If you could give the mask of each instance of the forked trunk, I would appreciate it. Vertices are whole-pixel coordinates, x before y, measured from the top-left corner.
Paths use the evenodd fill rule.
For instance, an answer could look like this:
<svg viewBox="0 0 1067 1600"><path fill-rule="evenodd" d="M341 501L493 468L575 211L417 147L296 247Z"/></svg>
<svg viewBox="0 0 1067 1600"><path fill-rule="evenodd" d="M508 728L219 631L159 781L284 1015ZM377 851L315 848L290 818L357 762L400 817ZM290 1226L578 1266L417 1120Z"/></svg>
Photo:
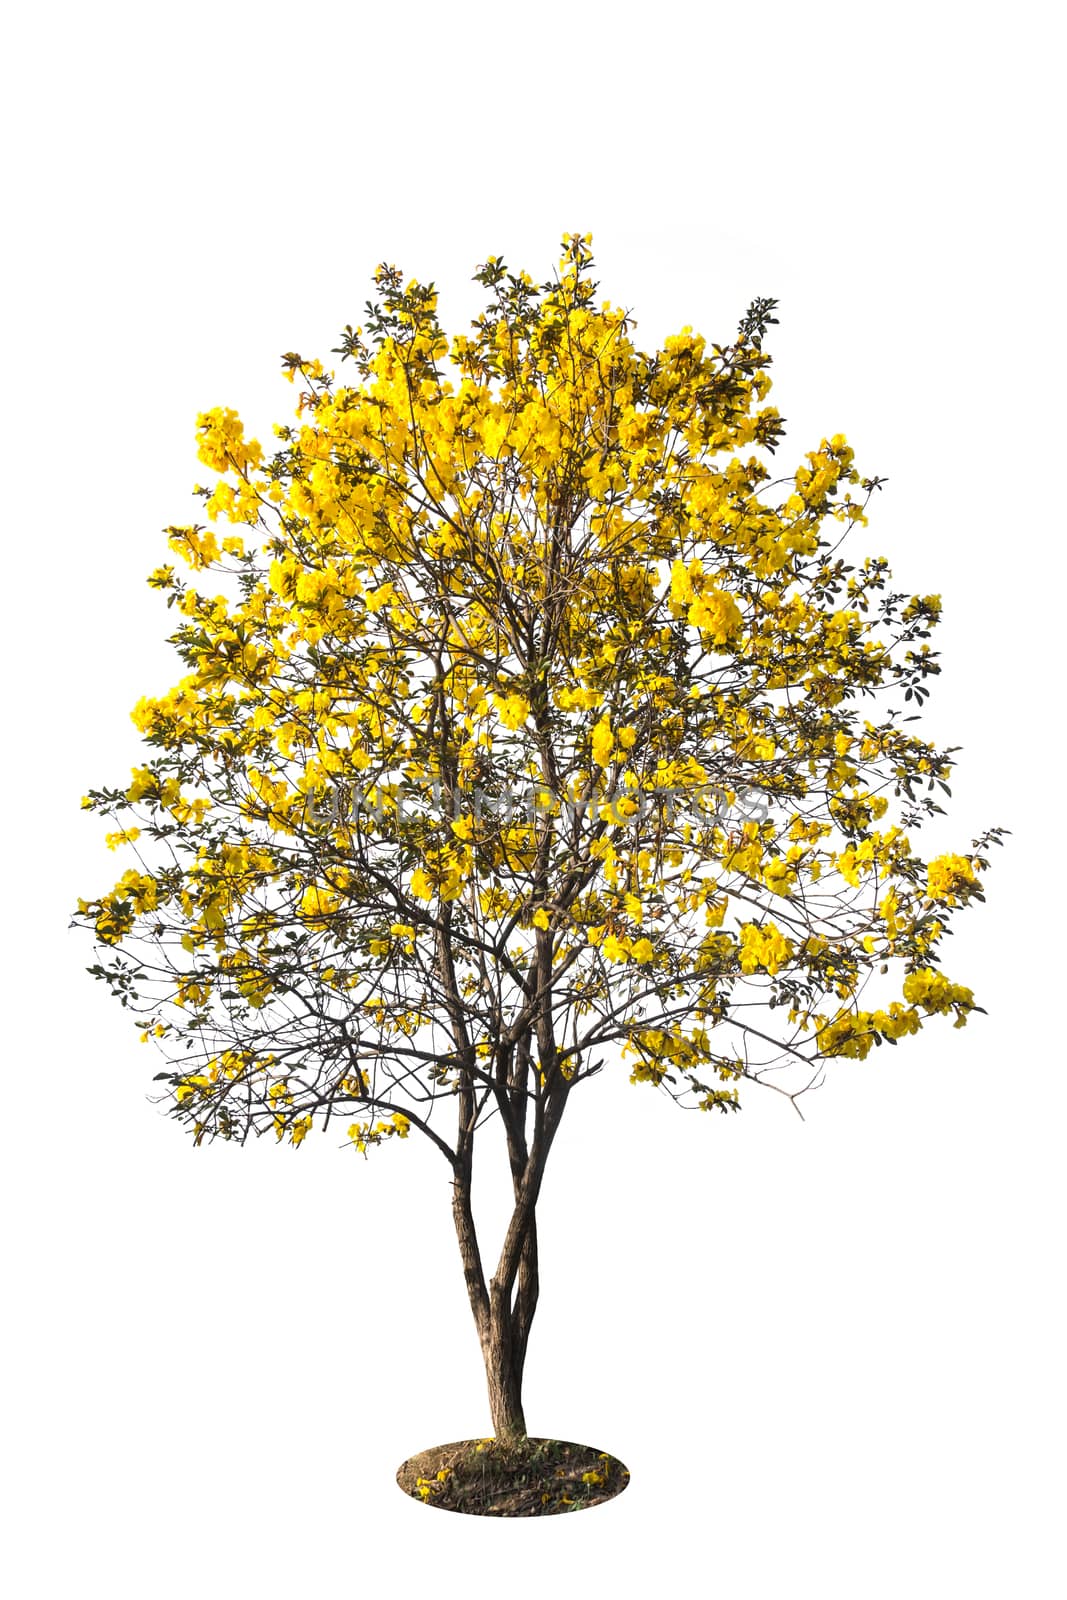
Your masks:
<svg viewBox="0 0 1067 1600"><path fill-rule="evenodd" d="M513 1338L510 1318L506 1314L500 1319L492 1318L483 1343L483 1354L486 1371L493 1431L498 1440L511 1441L524 1438L527 1432L521 1397L521 1367Z"/></svg>
<svg viewBox="0 0 1067 1600"><path fill-rule="evenodd" d="M509 1145L515 1201L495 1274L487 1285L471 1205L471 1153L469 1139L460 1139L453 1185L453 1213L468 1292L484 1360L494 1433L499 1440L514 1440L528 1437L522 1401L522 1380L531 1326L539 1294L538 1251L536 1207L544 1166L562 1108L563 1098L546 1112L539 1100L533 1145L528 1153L524 1136L509 1129ZM461 1132L475 1123L473 1096L469 1084L465 1090Z"/></svg>
<svg viewBox="0 0 1067 1600"><path fill-rule="evenodd" d="M495 1279L486 1287L470 1203L469 1182L457 1181L454 1190L454 1218L462 1256L468 1292L483 1354L494 1434L500 1439L524 1438L527 1432L522 1402L522 1377L531 1325L538 1295L537 1242L536 1224L532 1212L527 1215L516 1270ZM512 1283L515 1291L512 1305Z"/></svg>

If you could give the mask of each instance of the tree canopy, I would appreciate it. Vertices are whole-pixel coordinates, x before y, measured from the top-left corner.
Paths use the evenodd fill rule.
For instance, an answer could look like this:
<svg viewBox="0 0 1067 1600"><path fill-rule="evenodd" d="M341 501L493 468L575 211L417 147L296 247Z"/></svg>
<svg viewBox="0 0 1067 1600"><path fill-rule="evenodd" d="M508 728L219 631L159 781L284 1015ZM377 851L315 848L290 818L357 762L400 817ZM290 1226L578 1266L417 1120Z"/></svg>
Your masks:
<svg viewBox="0 0 1067 1600"><path fill-rule="evenodd" d="M967 849L923 860L909 839L946 793L953 755L910 730L938 661L927 642L941 612L940 596L892 592L882 556L847 565L839 549L881 481L860 475L844 436L826 438L783 478L771 471L784 422L767 400L774 300L755 300L729 344L709 344L687 325L652 356L634 346L632 316L597 297L590 236L565 235L557 272L542 286L491 256L477 274L489 301L465 337L442 332L435 288L381 265L362 327L346 327L337 351L352 382L293 352L282 359L300 402L269 458L231 408L208 409L197 422L205 523L165 530L192 581L163 564L148 579L178 617L171 639L187 671L166 695L139 700L132 716L150 751L125 785L91 790L82 805L120 820L107 842L134 859L112 889L77 906L102 948L94 971L165 1053L161 1095L198 1141L267 1132L294 1145L334 1124L359 1151L418 1129L460 1167L478 1125L499 1112L518 1185L529 1157L528 1112L546 1151L570 1092L607 1066L701 1109L734 1110L743 1080L775 1086L795 1101L834 1056L863 1058L943 1013L962 1026L977 1007L972 991L940 970L940 948L957 908L979 899L992 828ZM442 1123L438 1102L458 1096L460 1117Z"/></svg>

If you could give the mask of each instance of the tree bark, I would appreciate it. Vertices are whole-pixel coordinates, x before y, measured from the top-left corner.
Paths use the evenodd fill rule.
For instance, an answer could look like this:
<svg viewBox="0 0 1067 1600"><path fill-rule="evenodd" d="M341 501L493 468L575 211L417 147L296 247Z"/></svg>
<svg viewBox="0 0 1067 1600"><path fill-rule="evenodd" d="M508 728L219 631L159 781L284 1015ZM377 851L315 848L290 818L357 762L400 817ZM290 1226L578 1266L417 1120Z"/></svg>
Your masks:
<svg viewBox="0 0 1067 1600"><path fill-rule="evenodd" d="M472 1075L468 1069L460 1074L460 1133L454 1167L453 1212L470 1302L484 1360L494 1434L503 1441L527 1437L522 1397L522 1381L530 1332L539 1292L536 1207L548 1155L562 1114L569 1086L558 1067L550 1013L546 1016L543 996L535 1028L532 1021L498 1057L495 1088L505 1130L514 1191L514 1207L494 1275L487 1285L471 1205L475 1113ZM541 1090L534 1101L534 1125L532 1142L526 1136L527 1084L530 1068L530 1042L537 1033Z"/></svg>
<svg viewBox="0 0 1067 1600"><path fill-rule="evenodd" d="M517 1283L517 1291L512 1321L514 1348L514 1358L520 1383L523 1375L530 1330L539 1295L539 1282L536 1219L536 1213L531 1218L527 1236L520 1259Z"/></svg>
<svg viewBox="0 0 1067 1600"><path fill-rule="evenodd" d="M511 1316L505 1306L503 1315L497 1315L495 1306L482 1345L486 1372L493 1430L497 1440L512 1442L525 1438L527 1433L521 1394L522 1383L521 1364L518 1359Z"/></svg>
<svg viewBox="0 0 1067 1600"><path fill-rule="evenodd" d="M537 1296L537 1252L535 1223L531 1213L518 1265L515 1305L511 1305L511 1284L496 1277L486 1286L470 1199L469 1173L460 1172L454 1182L453 1213L467 1288L484 1361L493 1428L497 1439L525 1438L526 1426L522 1403L522 1377L530 1329Z"/></svg>

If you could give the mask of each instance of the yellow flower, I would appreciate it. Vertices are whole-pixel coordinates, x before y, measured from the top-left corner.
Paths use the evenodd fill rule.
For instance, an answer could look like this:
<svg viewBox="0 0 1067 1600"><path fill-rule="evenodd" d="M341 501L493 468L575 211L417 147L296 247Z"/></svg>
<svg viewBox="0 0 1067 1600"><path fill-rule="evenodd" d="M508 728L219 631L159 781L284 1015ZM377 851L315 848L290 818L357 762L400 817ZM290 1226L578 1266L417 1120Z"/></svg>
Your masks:
<svg viewBox="0 0 1067 1600"><path fill-rule="evenodd" d="M635 961L642 965L647 964L653 960L655 955L654 947L649 939L643 938L633 944L631 952Z"/></svg>
<svg viewBox="0 0 1067 1600"><path fill-rule="evenodd" d="M140 829L135 827L108 834L104 838L109 849L114 850L118 845L136 840L140 835Z"/></svg>
<svg viewBox="0 0 1067 1600"><path fill-rule="evenodd" d="M147 794L154 794L158 792L159 782L157 776L148 769L142 768L132 770L133 778L131 783L125 792L125 798L132 803L136 802Z"/></svg>
<svg viewBox="0 0 1067 1600"><path fill-rule="evenodd" d="M244 441L244 426L236 412L229 408L217 407L197 417L197 427L199 435L198 458L202 463L221 473L226 473L232 465L244 472L249 466L258 464L262 457L261 447L256 440Z"/></svg>
<svg viewBox="0 0 1067 1600"><path fill-rule="evenodd" d="M530 712L529 701L519 693L505 697L493 696L502 722L508 729L519 729L525 724Z"/></svg>
<svg viewBox="0 0 1067 1600"><path fill-rule="evenodd" d="M825 1056L837 1055L864 1060L873 1046L875 1034L870 1025L870 1013L860 1012L855 1014L843 1013L817 1031L816 1037L820 1053Z"/></svg>
<svg viewBox="0 0 1067 1600"><path fill-rule="evenodd" d="M935 901L955 905L957 897L965 900L972 891L978 887L978 880L968 859L958 855L948 854L932 860L928 866L927 897Z"/></svg>
<svg viewBox="0 0 1067 1600"><path fill-rule="evenodd" d="M928 1012L946 1013L954 1007L957 1012L957 1027L964 1023L966 1013L974 1008L974 993L965 986L953 984L945 975L932 968L921 968L906 976L903 987L904 998L911 1004L920 1005Z"/></svg>
<svg viewBox="0 0 1067 1600"><path fill-rule="evenodd" d="M710 635L714 643L724 644L737 633L741 625L741 614L732 595L723 591L711 590L696 598L688 609L688 621Z"/></svg>
<svg viewBox="0 0 1067 1600"><path fill-rule="evenodd" d="M365 602L369 611L375 614L396 598L392 582L387 582L376 589L367 593L365 597Z"/></svg>
<svg viewBox="0 0 1067 1600"><path fill-rule="evenodd" d="M303 919L313 923L323 923L339 906L339 896L335 891L315 885L309 885L304 891L299 907L299 914Z"/></svg>
<svg viewBox="0 0 1067 1600"><path fill-rule="evenodd" d="M763 876L765 884L772 892L788 897L791 893L793 878L793 870L788 862L781 858L775 858L770 861L763 870Z"/></svg>
<svg viewBox="0 0 1067 1600"><path fill-rule="evenodd" d="M169 535L168 542L169 546L182 556L193 569L202 569L218 559L219 547L214 532L193 527L172 527L167 530Z"/></svg>
<svg viewBox="0 0 1067 1600"><path fill-rule="evenodd" d="M670 589L670 598L673 606L678 607L680 612L681 608L693 600L694 594L693 586L689 571L681 560L676 560L672 563Z"/></svg>
<svg viewBox="0 0 1067 1600"><path fill-rule="evenodd" d="M599 765L606 768L611 763L611 755L614 744L614 736L608 718L602 717L594 727L592 737L592 752L594 761Z"/></svg>
<svg viewBox="0 0 1067 1600"><path fill-rule="evenodd" d="M625 944L612 934L607 936L603 941L601 947L602 952L607 959L621 964L626 962L629 958L629 950Z"/></svg>
<svg viewBox="0 0 1067 1600"><path fill-rule="evenodd" d="M751 974L762 968L772 974L777 973L781 966L792 958L794 947L792 941L784 937L773 923L768 923L761 927L752 923L745 923L741 929L740 966L742 973Z"/></svg>
<svg viewBox="0 0 1067 1600"><path fill-rule="evenodd" d="M626 913L634 922L641 924L643 920L643 904L637 896L628 893L625 897L624 902Z"/></svg>

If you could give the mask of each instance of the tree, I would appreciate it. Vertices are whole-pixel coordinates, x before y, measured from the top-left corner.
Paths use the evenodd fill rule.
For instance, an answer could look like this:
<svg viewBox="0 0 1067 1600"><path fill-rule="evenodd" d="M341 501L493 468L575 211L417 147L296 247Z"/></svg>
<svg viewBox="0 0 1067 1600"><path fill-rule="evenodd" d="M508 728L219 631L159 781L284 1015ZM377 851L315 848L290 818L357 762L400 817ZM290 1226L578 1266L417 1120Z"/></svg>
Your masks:
<svg viewBox="0 0 1067 1600"><path fill-rule="evenodd" d="M687 326L652 357L634 348L629 314L595 300L590 236L565 235L558 273L541 287L492 256L476 275L490 299L466 338L442 333L435 289L379 266L376 302L334 353L355 367L352 386L294 352L283 357L285 377L301 384L296 426L278 426L270 460L229 408L198 417L199 459L218 479L199 494L208 520L247 529L220 540L208 525L167 528L170 547L229 595L198 593L165 564L148 578L181 617L171 638L188 672L166 696L140 700L133 719L153 753L125 787L91 790L83 806L124 820L108 844L132 848L137 864L74 918L96 930L101 978L165 1054L161 1096L197 1142L271 1133L294 1146L341 1120L356 1151L419 1133L450 1167L453 1216L498 1439L525 1438L521 1380L538 1294L537 1199L569 1099L614 1058L628 1061L630 1079L702 1110L735 1111L742 1079L777 1089L794 1105L832 1057L863 1058L946 1013L961 1027L980 1005L938 965L956 909L978 899L992 828L963 853L922 861L908 841L948 790L951 757L908 730L939 667L929 644L941 597L890 592L883 557L846 565L838 552L883 480L859 475L844 436L824 439L793 474L771 478L783 420L765 401L775 300L755 300L730 344L710 346ZM493 1125L506 1143L515 1201L499 1256L489 1272L471 1206L476 1137Z"/></svg>

